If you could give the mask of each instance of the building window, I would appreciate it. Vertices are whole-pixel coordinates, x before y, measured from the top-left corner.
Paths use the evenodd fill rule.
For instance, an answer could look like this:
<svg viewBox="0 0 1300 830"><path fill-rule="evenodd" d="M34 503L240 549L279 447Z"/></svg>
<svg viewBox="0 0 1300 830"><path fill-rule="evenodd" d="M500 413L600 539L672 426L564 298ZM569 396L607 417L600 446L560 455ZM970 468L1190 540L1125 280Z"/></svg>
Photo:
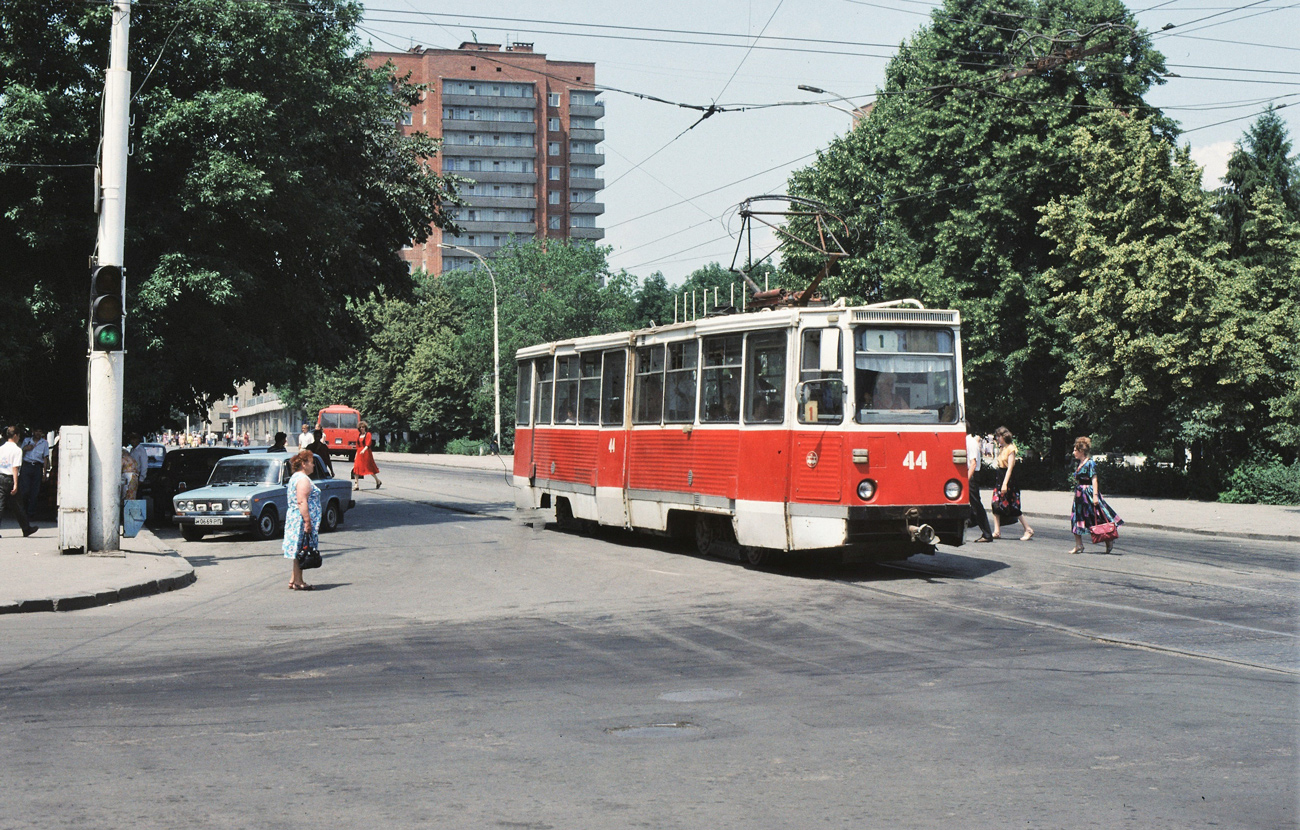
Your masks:
<svg viewBox="0 0 1300 830"><path fill-rule="evenodd" d="M552 181L561 181L561 167L557 166L550 166L548 169L548 178Z"/></svg>
<svg viewBox="0 0 1300 830"><path fill-rule="evenodd" d="M560 142L548 142L548 155L553 156L560 156Z"/></svg>
<svg viewBox="0 0 1300 830"><path fill-rule="evenodd" d="M559 191L553 190L548 192L548 204L557 205L561 204L561 192Z"/></svg>
<svg viewBox="0 0 1300 830"><path fill-rule="evenodd" d="M405 111L402 116L401 123L405 126L411 126L413 123L413 115L411 111Z"/></svg>
<svg viewBox="0 0 1300 830"><path fill-rule="evenodd" d="M548 130L555 132L560 131L561 127L560 119L552 117L548 119Z"/></svg>
<svg viewBox="0 0 1300 830"><path fill-rule="evenodd" d="M570 141L570 152L577 154L595 154L597 151L595 142L585 141Z"/></svg>
<svg viewBox="0 0 1300 830"><path fill-rule="evenodd" d="M570 227L585 227L592 228L596 227L596 217L591 215L575 215L570 217Z"/></svg>
<svg viewBox="0 0 1300 830"><path fill-rule="evenodd" d="M561 97L560 93L548 93L548 105L552 107L559 107L561 102Z"/></svg>
<svg viewBox="0 0 1300 830"><path fill-rule="evenodd" d="M552 216L548 218L548 228L552 230L561 230L561 217L557 216Z"/></svg>

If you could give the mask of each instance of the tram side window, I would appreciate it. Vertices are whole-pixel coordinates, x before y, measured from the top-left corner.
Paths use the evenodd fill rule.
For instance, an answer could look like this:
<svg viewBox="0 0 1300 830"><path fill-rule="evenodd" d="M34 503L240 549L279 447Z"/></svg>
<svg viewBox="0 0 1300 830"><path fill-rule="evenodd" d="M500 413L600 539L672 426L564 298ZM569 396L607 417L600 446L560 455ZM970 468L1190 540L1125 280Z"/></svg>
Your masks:
<svg viewBox="0 0 1300 830"><path fill-rule="evenodd" d="M664 421L678 423L694 421L696 386L696 371L698 356L698 345L696 340L687 341L667 345L667 354Z"/></svg>
<svg viewBox="0 0 1300 830"><path fill-rule="evenodd" d="M600 412L601 356L599 352L591 352L581 355L580 366L579 397L579 424L598 424Z"/></svg>
<svg viewBox="0 0 1300 830"><path fill-rule="evenodd" d="M532 362L527 361L518 363L518 370L516 404L516 424L520 426L526 426L530 424L530 395L532 383Z"/></svg>
<svg viewBox="0 0 1300 830"><path fill-rule="evenodd" d="M747 350L745 402L745 423L783 423L786 359L786 335L784 331L770 333L750 334L747 338Z"/></svg>
<svg viewBox="0 0 1300 830"><path fill-rule="evenodd" d="M627 361L626 353L621 350L604 353L601 406L601 421L604 426L622 426L624 421L624 402Z"/></svg>
<svg viewBox="0 0 1300 830"><path fill-rule="evenodd" d="M555 389L555 424L572 424L577 422L577 405L579 370L579 359L577 355L556 357Z"/></svg>
<svg viewBox="0 0 1300 830"><path fill-rule="evenodd" d="M536 388L534 418L534 424L551 424L552 387L553 383L553 365L552 358L540 358L535 365Z"/></svg>
<svg viewBox="0 0 1300 830"><path fill-rule="evenodd" d="M700 408L700 421L711 423L738 423L743 339L740 334L703 338L703 361Z"/></svg>
<svg viewBox="0 0 1300 830"><path fill-rule="evenodd" d="M836 328L807 329L802 333L798 398L798 417L800 423L841 423L843 419L844 399L843 365L840 330Z"/></svg>
<svg viewBox="0 0 1300 830"><path fill-rule="evenodd" d="M636 372L634 382L634 407L633 422L639 424L656 424L661 422L663 398L665 350L663 344L636 349Z"/></svg>

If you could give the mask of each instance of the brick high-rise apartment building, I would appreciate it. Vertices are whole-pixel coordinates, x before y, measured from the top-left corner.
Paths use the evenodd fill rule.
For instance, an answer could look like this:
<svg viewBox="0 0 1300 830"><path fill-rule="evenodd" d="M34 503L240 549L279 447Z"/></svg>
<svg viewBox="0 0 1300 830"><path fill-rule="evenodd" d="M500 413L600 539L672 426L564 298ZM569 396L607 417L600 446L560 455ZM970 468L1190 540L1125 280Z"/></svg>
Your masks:
<svg viewBox="0 0 1300 830"><path fill-rule="evenodd" d="M463 235L445 238L437 228L426 244L402 251L412 267L435 273L476 264L470 255L437 247L440 241L469 248L488 258L512 238L602 239L605 231L595 224L605 207L596 198L604 183L599 169L605 161L596 146L605 136L597 123L605 112L594 88L594 63L550 61L526 42L506 45L466 42L456 50L415 47L403 53L373 52L371 65L395 64L398 76L408 73L413 82L428 85L422 102L404 120L403 131L420 131L443 138L442 152L434 161L442 171L474 180L459 191L469 206L452 209Z"/></svg>

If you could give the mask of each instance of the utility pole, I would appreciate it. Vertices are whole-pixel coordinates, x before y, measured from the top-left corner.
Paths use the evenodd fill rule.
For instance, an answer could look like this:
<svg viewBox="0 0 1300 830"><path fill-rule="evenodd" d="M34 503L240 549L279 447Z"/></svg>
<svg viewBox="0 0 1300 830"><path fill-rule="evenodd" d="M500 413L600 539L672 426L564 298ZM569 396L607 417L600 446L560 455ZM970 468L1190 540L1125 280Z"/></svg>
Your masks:
<svg viewBox="0 0 1300 830"><path fill-rule="evenodd" d="M121 465L124 353L120 336L114 350L101 349L93 339L95 324L92 310L88 381L89 458L88 543L89 552L112 554L120 550L119 534ZM127 68L131 0L113 0L110 48L103 103L103 131L99 172L99 219L96 252L91 267L115 266L120 270L124 261L125 204L129 131L130 73ZM123 276L120 289L125 296L125 280Z"/></svg>

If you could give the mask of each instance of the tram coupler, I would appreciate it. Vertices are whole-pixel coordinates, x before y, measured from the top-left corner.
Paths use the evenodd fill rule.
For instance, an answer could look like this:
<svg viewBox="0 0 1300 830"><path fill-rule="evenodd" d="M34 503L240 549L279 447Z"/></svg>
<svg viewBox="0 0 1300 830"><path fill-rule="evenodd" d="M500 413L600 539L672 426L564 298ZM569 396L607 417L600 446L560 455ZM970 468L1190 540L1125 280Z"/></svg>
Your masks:
<svg viewBox="0 0 1300 830"><path fill-rule="evenodd" d="M933 527L927 524L920 523L919 512L914 507L906 513L907 531L911 541L927 545L935 545L936 533Z"/></svg>

